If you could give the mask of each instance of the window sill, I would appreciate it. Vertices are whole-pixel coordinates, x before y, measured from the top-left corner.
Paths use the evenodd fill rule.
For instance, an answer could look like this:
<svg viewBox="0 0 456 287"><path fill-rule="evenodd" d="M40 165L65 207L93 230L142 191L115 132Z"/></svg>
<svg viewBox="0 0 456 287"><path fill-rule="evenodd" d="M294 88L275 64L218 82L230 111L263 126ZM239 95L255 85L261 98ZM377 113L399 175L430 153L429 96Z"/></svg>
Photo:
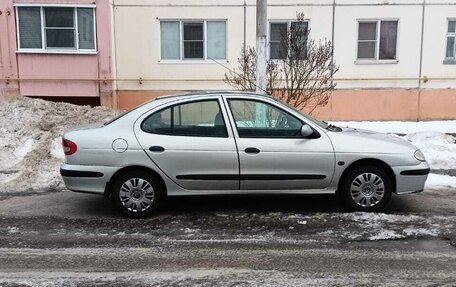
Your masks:
<svg viewBox="0 0 456 287"><path fill-rule="evenodd" d="M456 65L456 58L446 58L448 59L444 59L443 64L446 65Z"/></svg>
<svg viewBox="0 0 456 287"><path fill-rule="evenodd" d="M157 62L160 64L226 64L230 62L227 60L214 60L216 61L210 60L161 60Z"/></svg>
<svg viewBox="0 0 456 287"><path fill-rule="evenodd" d="M17 50L16 53L19 54L73 54L90 55L94 55L98 54L98 51L86 51L78 50L80 51L72 50Z"/></svg>
<svg viewBox="0 0 456 287"><path fill-rule="evenodd" d="M400 61L398 60L355 60L354 63L356 65L374 65L391 64L396 64Z"/></svg>

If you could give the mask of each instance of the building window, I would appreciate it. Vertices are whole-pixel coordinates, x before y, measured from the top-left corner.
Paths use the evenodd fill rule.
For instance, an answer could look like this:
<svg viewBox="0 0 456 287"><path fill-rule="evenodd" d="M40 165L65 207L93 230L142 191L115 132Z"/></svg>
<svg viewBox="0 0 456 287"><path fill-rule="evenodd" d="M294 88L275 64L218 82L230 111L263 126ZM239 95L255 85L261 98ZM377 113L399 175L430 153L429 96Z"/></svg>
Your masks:
<svg viewBox="0 0 456 287"><path fill-rule="evenodd" d="M291 32L295 29L303 29L306 31L306 35L303 39L299 39L302 45L307 46L307 41L308 21L290 21L286 22L270 22L269 27L269 59L284 59L287 55L287 47L282 42L284 37L288 32L291 28ZM307 54L305 49L303 55L299 56L302 59L307 59Z"/></svg>
<svg viewBox="0 0 456 287"><path fill-rule="evenodd" d="M94 8L78 7L25 7L21 6L17 7L18 37L18 44L20 52L29 50L36 51L40 50L45 51L95 51L95 33Z"/></svg>
<svg viewBox="0 0 456 287"><path fill-rule="evenodd" d="M449 20L448 22L447 39L446 54L445 59L455 60L456 56L456 20Z"/></svg>
<svg viewBox="0 0 456 287"><path fill-rule="evenodd" d="M178 21L160 21L161 47L161 60L226 60L226 20Z"/></svg>
<svg viewBox="0 0 456 287"><path fill-rule="evenodd" d="M397 36L398 20L377 20L375 21L359 21L358 38L358 45L357 58L361 60L396 60L397 58L396 52L397 40Z"/></svg>

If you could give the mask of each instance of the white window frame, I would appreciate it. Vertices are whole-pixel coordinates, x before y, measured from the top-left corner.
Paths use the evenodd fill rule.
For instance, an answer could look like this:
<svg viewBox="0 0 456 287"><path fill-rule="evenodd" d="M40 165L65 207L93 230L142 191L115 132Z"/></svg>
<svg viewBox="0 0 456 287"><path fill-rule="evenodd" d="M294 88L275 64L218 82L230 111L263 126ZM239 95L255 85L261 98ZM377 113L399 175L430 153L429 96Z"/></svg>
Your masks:
<svg viewBox="0 0 456 287"><path fill-rule="evenodd" d="M79 4L75 5L71 4L14 4L16 16L17 38L17 46L18 48L17 53L34 53L57 54L96 54L97 52L96 15L96 4ZM70 29L74 29L75 44L75 48L46 48L46 33L44 9L48 7L63 8L73 8L74 26L73 28L67 27ZM19 18L18 9L21 7L31 7L40 8L41 22L41 32L42 48L20 48L20 37ZM94 49L80 49L79 46L78 17L77 12L77 8L89 8L93 9L93 21Z"/></svg>
<svg viewBox="0 0 456 287"><path fill-rule="evenodd" d="M179 22L180 48L180 52L179 59L161 59L161 32L160 30L158 53L159 51L159 63L170 64L176 63L180 64L185 63L215 63L213 64L221 63L228 63L227 59L228 57L228 23L227 19L158 19L160 24L159 25L159 29L161 29L161 22ZM201 59L184 58L184 23L193 23L203 23L203 58ZM207 22L225 22L225 59L211 59L207 58Z"/></svg>
<svg viewBox="0 0 456 287"><path fill-rule="evenodd" d="M357 19L356 48L356 57L355 64L395 64L399 62L399 57L398 59L399 51L399 28L400 22L398 18L382 18L380 19ZM380 44L381 24L384 21L397 21L396 42L396 59L379 59ZM359 27L360 23L376 23L375 58L358 58L359 41ZM372 41L370 40L360 40L363 41Z"/></svg>
<svg viewBox="0 0 456 287"><path fill-rule="evenodd" d="M271 34L270 36L271 30L271 24L287 24L287 32L290 28L292 22L300 22L296 19L271 19L273 20L268 20L268 24L267 29L268 29L267 34L267 58L268 60L277 61L281 61L281 59L270 59L270 50ZM307 23L307 30L310 31L310 19L303 19L302 21ZM308 34L308 38L309 40L309 36Z"/></svg>
<svg viewBox="0 0 456 287"><path fill-rule="evenodd" d="M445 49L444 54L444 64L456 64L456 31L454 32L448 32L448 28L449 22L456 22L456 18L447 18L446 25ZM453 57L447 57L446 55L448 43L448 37L452 37L454 38L453 51Z"/></svg>

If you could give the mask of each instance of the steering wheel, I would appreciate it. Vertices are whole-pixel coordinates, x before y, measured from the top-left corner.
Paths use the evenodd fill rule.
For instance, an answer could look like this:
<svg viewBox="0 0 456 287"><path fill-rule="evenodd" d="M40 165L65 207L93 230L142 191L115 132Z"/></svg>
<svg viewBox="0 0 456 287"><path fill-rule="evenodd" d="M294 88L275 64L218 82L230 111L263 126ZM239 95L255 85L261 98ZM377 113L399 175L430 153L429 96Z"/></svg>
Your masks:
<svg viewBox="0 0 456 287"><path fill-rule="evenodd" d="M277 121L274 128L277 129L281 129L285 128L285 126L287 122L287 117L285 115L281 114L277 120Z"/></svg>

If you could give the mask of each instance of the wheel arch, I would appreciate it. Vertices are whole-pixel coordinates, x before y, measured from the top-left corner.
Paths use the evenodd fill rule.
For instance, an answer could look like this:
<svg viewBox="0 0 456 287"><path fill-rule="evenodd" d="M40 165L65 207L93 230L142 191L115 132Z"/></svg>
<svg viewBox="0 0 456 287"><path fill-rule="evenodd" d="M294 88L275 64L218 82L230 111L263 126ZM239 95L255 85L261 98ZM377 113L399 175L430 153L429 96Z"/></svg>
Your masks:
<svg viewBox="0 0 456 287"><path fill-rule="evenodd" d="M133 166L129 166L123 167L117 171L111 176L110 180L106 183L104 195L109 197L112 192L111 188L116 177L117 177L122 174L135 170L142 170L152 174L159 182L165 192L165 195L167 195L167 187L163 179L159 173L152 169L148 167L139 165L131 165Z"/></svg>
<svg viewBox="0 0 456 287"><path fill-rule="evenodd" d="M345 168L345 169L341 175L338 184L338 188L337 192L339 193L340 187L348 173L352 170L358 167L368 165L375 166L380 168L384 170L388 175L391 180L393 187L393 193L396 193L396 177L393 170L392 169L388 164L381 160L374 158L366 158L364 159L360 159L353 162Z"/></svg>

